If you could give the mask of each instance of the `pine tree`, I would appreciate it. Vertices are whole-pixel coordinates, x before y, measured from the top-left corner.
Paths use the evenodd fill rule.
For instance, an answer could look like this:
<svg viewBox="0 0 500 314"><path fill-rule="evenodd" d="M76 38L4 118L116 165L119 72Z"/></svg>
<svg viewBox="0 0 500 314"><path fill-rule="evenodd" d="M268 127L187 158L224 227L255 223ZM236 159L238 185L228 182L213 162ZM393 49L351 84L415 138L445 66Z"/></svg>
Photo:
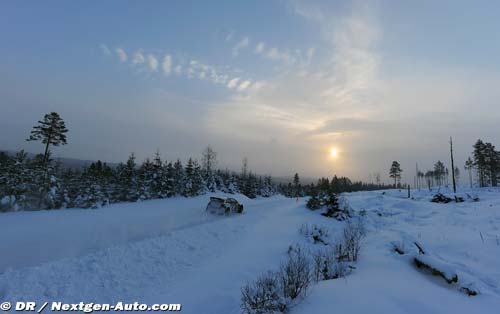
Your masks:
<svg viewBox="0 0 500 314"><path fill-rule="evenodd" d="M472 170L474 166L474 164L473 160L469 157L466 161L465 164L464 169L468 171L469 175L470 188L472 189L473 187L472 174Z"/></svg>
<svg viewBox="0 0 500 314"><path fill-rule="evenodd" d="M153 198L157 198L159 194L155 194L154 186L155 182L155 168L153 163L148 159L146 159L141 166L139 170L138 179L138 200L147 200Z"/></svg>
<svg viewBox="0 0 500 314"><path fill-rule="evenodd" d="M176 195L176 183L174 177L175 179L175 170L171 162L170 162L165 166L164 175L165 173L164 179L164 183L162 187L162 193L168 197L172 197Z"/></svg>
<svg viewBox="0 0 500 314"><path fill-rule="evenodd" d="M394 187L395 187L400 183L402 170L400 165L399 162L395 161L393 161L391 166L389 174L390 174L390 177L394 179Z"/></svg>
<svg viewBox="0 0 500 314"><path fill-rule="evenodd" d="M51 146L67 145L67 141L66 134L68 131L62 119L57 112L52 112L45 115L43 120L38 121L38 125L34 126L27 141L41 141L45 146L43 157L43 168L45 171L42 183L39 205L41 207L43 200L52 197L47 195L50 189L50 184L55 180L50 176L49 171L50 145ZM49 192L53 193L53 190Z"/></svg>
<svg viewBox="0 0 500 314"><path fill-rule="evenodd" d="M473 154L473 164L477 171L479 182L479 186L482 187L486 186L486 148L484 143L480 140L478 140L473 146L474 149Z"/></svg>
<svg viewBox="0 0 500 314"><path fill-rule="evenodd" d="M194 190L194 163L191 157L189 159L185 167L184 172L185 174L183 182L183 188L182 195L186 197L190 197L195 195Z"/></svg>
<svg viewBox="0 0 500 314"><path fill-rule="evenodd" d="M152 176L151 180L152 180L151 184L152 198L164 198L168 197L168 193L166 187L168 183L167 182L166 168L163 164L159 151L157 151L154 158L152 166Z"/></svg>
<svg viewBox="0 0 500 314"><path fill-rule="evenodd" d="M139 185L136 166L135 160L135 156L132 152L127 161L126 164L119 164L117 168L117 172L119 185L119 190L118 201L129 201L134 202L139 199Z"/></svg>
<svg viewBox="0 0 500 314"><path fill-rule="evenodd" d="M65 123L59 115L59 114L55 112L51 112L50 114L46 114L42 120L38 121L38 125L33 127L30 136L26 141L41 141L45 146L44 157L43 159L46 164L48 161L50 145L51 146L67 145L67 139L65 133L69 132L66 128Z"/></svg>
<svg viewBox="0 0 500 314"><path fill-rule="evenodd" d="M434 171L433 171L435 179L438 185L442 185L444 183L443 179L445 178L446 170L445 165L440 161L438 161L434 166Z"/></svg>
<svg viewBox="0 0 500 314"><path fill-rule="evenodd" d="M298 173L295 173L293 180L294 196L297 197L301 196L301 188L300 181Z"/></svg>
<svg viewBox="0 0 500 314"><path fill-rule="evenodd" d="M178 158L177 160L174 164L173 169L173 180L175 184L175 194L178 195L183 195L185 190L184 185L184 179L185 175L184 170L182 163Z"/></svg>

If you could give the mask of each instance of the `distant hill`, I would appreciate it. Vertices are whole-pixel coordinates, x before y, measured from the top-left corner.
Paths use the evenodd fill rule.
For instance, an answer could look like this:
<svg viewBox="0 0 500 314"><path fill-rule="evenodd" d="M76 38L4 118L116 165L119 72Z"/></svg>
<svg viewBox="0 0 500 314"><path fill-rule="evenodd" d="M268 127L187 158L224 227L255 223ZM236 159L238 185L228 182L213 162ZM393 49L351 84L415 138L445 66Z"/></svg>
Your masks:
<svg viewBox="0 0 500 314"><path fill-rule="evenodd" d="M293 182L293 175L289 176L272 177L274 182L276 183L280 183L287 184L290 182ZM305 177L301 177L299 172L300 183L303 184L305 184L316 183L318 179L316 178Z"/></svg>
<svg viewBox="0 0 500 314"><path fill-rule="evenodd" d="M83 160L74 158L56 157L58 156L54 157L53 158L54 161L60 161L62 166L65 168L78 169L80 169L90 165L92 163L96 161L94 160ZM13 155L17 153L17 151L0 150L0 152L3 152L9 155ZM27 151L28 157L32 158L37 155L36 154L28 152ZM112 167L113 167L119 164L115 163L108 163L106 164Z"/></svg>

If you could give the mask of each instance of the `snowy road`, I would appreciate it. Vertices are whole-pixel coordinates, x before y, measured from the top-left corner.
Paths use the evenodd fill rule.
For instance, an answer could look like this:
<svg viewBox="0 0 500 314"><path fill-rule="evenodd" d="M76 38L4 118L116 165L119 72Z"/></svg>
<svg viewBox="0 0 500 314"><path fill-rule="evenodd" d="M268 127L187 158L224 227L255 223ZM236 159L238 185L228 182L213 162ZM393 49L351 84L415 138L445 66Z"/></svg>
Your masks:
<svg viewBox="0 0 500 314"><path fill-rule="evenodd" d="M119 204L98 210L73 210L0 215L0 247L6 253L0 261L3 271L0 275L0 300L15 300L113 303L117 301L152 303L183 303L183 313L230 314L240 313L240 288L263 272L277 269L289 245L305 240L297 231L303 223L324 225L335 231L342 230L342 224L305 209L304 201L279 197L255 200L238 197L245 205L245 214L231 217L212 217L203 212L209 195L191 199L180 198L131 204ZM383 195L379 192L350 193L347 198L356 210L366 209L367 235L357 271L345 279L326 281L314 286L308 297L290 312L296 314L318 314L336 311L351 313L496 313L500 307L500 246L497 241L500 231L500 190L481 191L479 203L445 204L430 204L426 192L414 193L415 200L405 199L405 193L394 190ZM481 290L480 296L469 297L429 275L415 270L410 256L398 256L392 249L392 242L406 243L410 249L412 240L417 240L458 272L461 278Z"/></svg>

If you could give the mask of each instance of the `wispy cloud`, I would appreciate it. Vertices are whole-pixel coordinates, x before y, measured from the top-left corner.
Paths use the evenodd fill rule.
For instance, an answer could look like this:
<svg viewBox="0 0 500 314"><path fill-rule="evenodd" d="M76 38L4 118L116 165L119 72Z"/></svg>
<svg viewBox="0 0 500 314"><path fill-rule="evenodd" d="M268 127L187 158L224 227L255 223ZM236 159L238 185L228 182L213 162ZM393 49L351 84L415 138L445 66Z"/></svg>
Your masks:
<svg viewBox="0 0 500 314"><path fill-rule="evenodd" d="M130 61L126 52L121 48L116 47L115 50L117 56L121 62L125 62L129 61L131 65L138 66L143 66L150 72L160 72L167 76L174 71L177 76L184 76L191 79L195 78L201 80L210 82L216 85L222 86L241 94L254 89L253 80L241 76L241 71L236 71L226 66L218 67L206 64L195 59L192 59L188 62L182 57L175 60L171 54L164 54L162 59L152 53L146 53L143 48L136 50L130 57ZM255 87L262 86L256 83ZM239 73L238 77L234 73ZM248 46L247 42L244 46Z"/></svg>
<svg viewBox="0 0 500 314"><path fill-rule="evenodd" d="M291 64L296 62L296 58L288 51L280 51L278 48L274 47L270 49L269 49L265 55L269 59L281 61L287 64Z"/></svg>
<svg viewBox="0 0 500 314"><path fill-rule="evenodd" d="M169 75L172 69L172 58L170 55L166 55L163 60L162 67L164 74Z"/></svg>
<svg viewBox="0 0 500 314"><path fill-rule="evenodd" d="M139 50L134 53L132 61L133 64L141 64L145 62L145 58L142 50Z"/></svg>
<svg viewBox="0 0 500 314"><path fill-rule="evenodd" d="M255 48L255 52L259 54L264 52L265 45L262 41L258 43Z"/></svg>
<svg viewBox="0 0 500 314"><path fill-rule="evenodd" d="M234 97L229 102L211 107L210 115L206 118L208 127L218 133L237 139L245 139L253 141L268 141L271 137L289 147L300 141L309 150L320 150L334 141L341 147L354 139L357 133L367 131L356 124L375 119L371 102L366 102L366 93L375 91L379 85L378 74L379 58L374 47L379 38L378 25L369 18L355 11L351 16L334 16L323 19L317 10L315 14L307 14L308 18L318 18L324 41L319 44L323 49L321 59L317 56L315 47L291 50L280 48L276 45L259 41L253 48L254 52L264 58L284 64L286 68L278 69L265 83L260 81L251 82L237 77L228 81L227 87L237 92L245 92L245 97ZM241 116L245 116L245 122L240 121ZM325 165L318 161L318 167ZM370 130L380 126L376 124ZM315 66L310 66L313 59ZM341 121L342 127L337 126Z"/></svg>
<svg viewBox="0 0 500 314"><path fill-rule="evenodd" d="M151 72L156 72L158 69L159 63L157 58L153 54L149 54L147 57L148 63L148 67Z"/></svg>
<svg viewBox="0 0 500 314"><path fill-rule="evenodd" d="M110 55L111 53L110 49L104 44L100 44L99 47L104 54L106 55Z"/></svg>
<svg viewBox="0 0 500 314"><path fill-rule="evenodd" d="M116 48L115 51L118 57L121 62L126 62L128 58L128 57L125 51L121 48Z"/></svg>
<svg viewBox="0 0 500 314"><path fill-rule="evenodd" d="M238 91L242 92L246 90L250 87L251 83L252 82L248 80L244 80L246 81L241 82L237 89Z"/></svg>
<svg viewBox="0 0 500 314"><path fill-rule="evenodd" d="M225 40L226 42L230 42L232 39L235 33L235 31L233 30L231 31L226 35Z"/></svg>
<svg viewBox="0 0 500 314"><path fill-rule="evenodd" d="M250 42L248 37L244 37L241 41L236 44L232 49L232 52L233 56L238 56L240 51L241 50L249 46L249 42Z"/></svg>
<svg viewBox="0 0 500 314"><path fill-rule="evenodd" d="M174 70L177 75L178 73L178 75L182 73L182 65L178 65L174 68L176 69Z"/></svg>
<svg viewBox="0 0 500 314"><path fill-rule="evenodd" d="M238 77L236 78L234 78L230 80L227 84L227 88L232 89L236 88L238 85L239 80L240 82L240 78Z"/></svg>
<svg viewBox="0 0 500 314"><path fill-rule="evenodd" d="M300 49L296 49L296 50L292 52L287 49L280 49L277 47L272 47L267 45L262 40L256 44L255 49L254 48L255 53L265 58L283 63L287 65L292 65L300 63L305 64L309 62L307 60L303 60L302 53ZM309 54L306 56L309 58ZM311 54L310 58L312 58Z"/></svg>

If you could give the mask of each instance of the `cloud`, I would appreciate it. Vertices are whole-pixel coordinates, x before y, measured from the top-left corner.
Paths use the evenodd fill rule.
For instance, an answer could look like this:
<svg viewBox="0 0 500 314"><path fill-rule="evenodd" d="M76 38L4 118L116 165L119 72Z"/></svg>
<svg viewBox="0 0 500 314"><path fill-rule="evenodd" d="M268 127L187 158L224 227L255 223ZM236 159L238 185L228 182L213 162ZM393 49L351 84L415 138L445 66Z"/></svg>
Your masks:
<svg viewBox="0 0 500 314"><path fill-rule="evenodd" d="M162 67L164 74L170 74L170 73L172 69L172 57L170 55L166 55L165 57L164 55L164 61L163 59Z"/></svg>
<svg viewBox="0 0 500 314"><path fill-rule="evenodd" d="M248 80L244 80L246 81L241 82L237 89L238 91L242 92L246 90L250 87L251 83L252 82Z"/></svg>
<svg viewBox="0 0 500 314"><path fill-rule="evenodd" d="M104 44L100 44L99 47L104 54L106 55L110 55L111 53L110 49Z"/></svg>
<svg viewBox="0 0 500 314"><path fill-rule="evenodd" d="M235 33L234 29L233 31L229 32L226 36L225 41L227 42L231 41Z"/></svg>
<svg viewBox="0 0 500 314"><path fill-rule="evenodd" d="M262 143L273 139L285 146L290 147L300 145L303 150L314 156L314 165L308 169L320 173L327 165L328 159L321 160L321 149L327 149L334 142L341 148L356 150L361 136L379 136L385 122L393 118L382 119L377 111L377 106L381 103L376 96L382 86L379 70L380 58L375 47L381 35L378 24L363 12L353 11L352 15L342 16L334 15L324 19L319 17L319 11L310 15L321 20L316 21L322 42L314 44L322 50L321 56L316 56L316 47L310 47L303 50L290 50L259 42L254 47L254 52L264 58L282 63L289 66L277 69L271 77L253 82L242 79L242 75L230 79L226 87L239 93L244 92L244 96L236 95L226 102L212 106L206 119L207 128L219 135L234 139ZM346 160L342 166L344 173L355 171ZM381 123L368 125L370 121L382 121ZM310 160L303 160L303 164L311 164ZM376 143L375 139L371 139L368 143ZM322 156L328 156L327 150Z"/></svg>
<svg viewBox="0 0 500 314"><path fill-rule="evenodd" d="M178 73L178 75L182 73L182 65L178 65L174 68L176 69L174 70L177 75Z"/></svg>
<svg viewBox="0 0 500 314"><path fill-rule="evenodd" d="M255 53L256 53L268 59L281 62L290 65L297 63L298 59L300 59L301 55L301 50L296 50L294 54L289 52L288 50L281 50L276 47L271 47L267 50L265 43L261 41L255 47Z"/></svg>
<svg viewBox="0 0 500 314"><path fill-rule="evenodd" d="M314 56L315 52L315 48L313 47L312 47L307 50L307 63L310 63L312 60Z"/></svg>
<svg viewBox="0 0 500 314"><path fill-rule="evenodd" d="M281 61L287 64L291 64L296 62L296 58L291 55L288 51L280 51L278 48L274 47L270 49L269 49L267 53L265 55L266 57L272 60L276 60Z"/></svg>
<svg viewBox="0 0 500 314"><path fill-rule="evenodd" d="M133 64L141 64L145 62L145 58L143 54L142 50L139 50L134 53L132 61Z"/></svg>
<svg viewBox="0 0 500 314"><path fill-rule="evenodd" d="M118 57L121 62L126 62L128 58L128 57L125 51L121 48L116 48L115 51Z"/></svg>
<svg viewBox="0 0 500 314"><path fill-rule="evenodd" d="M240 82L240 78L238 77L236 78L234 78L230 80L227 84L227 86L229 89L233 89L237 87L238 85L239 80Z"/></svg>
<svg viewBox="0 0 500 314"><path fill-rule="evenodd" d="M265 44L262 42L260 42L256 45L255 52L259 54L264 52Z"/></svg>
<svg viewBox="0 0 500 314"><path fill-rule="evenodd" d="M148 67L151 72L156 72L158 70L158 66L159 64L158 60L154 55L150 54L147 56L148 62Z"/></svg>
<svg viewBox="0 0 500 314"><path fill-rule="evenodd" d="M249 38L247 37L245 37L233 47L232 52L233 56L238 56L240 51L241 50L249 46Z"/></svg>
<svg viewBox="0 0 500 314"><path fill-rule="evenodd" d="M135 65L144 64L150 72L160 72L167 76L174 71L178 76L184 76L191 79L195 78L201 80L210 82L216 85L224 86L227 88L240 92L246 91L253 88L251 80L241 81L239 77L234 80L234 73L241 73L241 71L233 69L227 66L217 67L207 64L195 59L191 59L187 63L181 58L178 63L174 68L172 55L168 54L164 55L162 59L150 53L145 53L143 49L138 49L131 57L131 63ZM117 47L116 52L122 62L126 62L129 58L123 49ZM230 77L233 77L230 83Z"/></svg>

